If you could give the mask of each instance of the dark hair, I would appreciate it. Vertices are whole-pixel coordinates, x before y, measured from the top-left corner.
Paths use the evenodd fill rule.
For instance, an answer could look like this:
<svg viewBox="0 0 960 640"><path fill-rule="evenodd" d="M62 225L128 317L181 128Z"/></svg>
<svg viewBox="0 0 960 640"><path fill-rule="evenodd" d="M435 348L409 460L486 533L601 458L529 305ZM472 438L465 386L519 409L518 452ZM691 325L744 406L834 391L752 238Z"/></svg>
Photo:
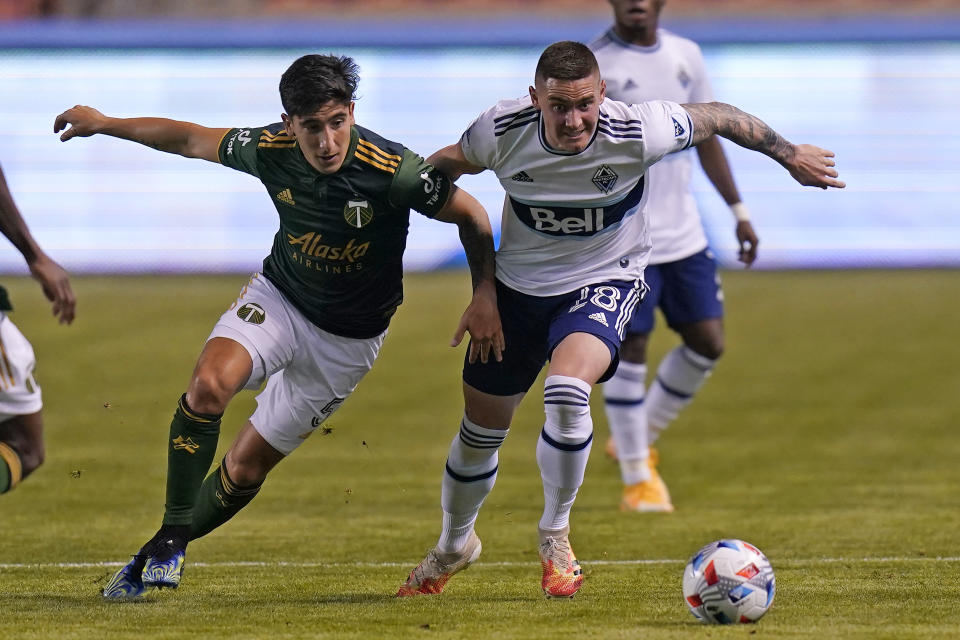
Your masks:
<svg viewBox="0 0 960 640"><path fill-rule="evenodd" d="M279 86L281 102L286 113L290 116L298 115L303 116L315 113L328 103L333 102L347 105L355 99L355 94L359 79L359 68L352 58L344 56L309 54L296 59L283 74Z"/></svg>
<svg viewBox="0 0 960 640"><path fill-rule="evenodd" d="M560 41L548 46L541 55L536 68L535 79L540 80L552 79L563 80L577 80L588 77L594 73L599 73L599 66L593 52L585 45L579 42L571 41Z"/></svg>

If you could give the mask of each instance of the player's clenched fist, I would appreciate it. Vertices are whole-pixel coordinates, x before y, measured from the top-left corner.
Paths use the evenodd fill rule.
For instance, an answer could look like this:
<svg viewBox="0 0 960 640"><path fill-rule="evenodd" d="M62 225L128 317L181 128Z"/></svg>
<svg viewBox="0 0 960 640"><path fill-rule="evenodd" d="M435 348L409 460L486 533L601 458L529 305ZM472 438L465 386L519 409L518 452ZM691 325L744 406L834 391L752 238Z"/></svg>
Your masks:
<svg viewBox="0 0 960 640"><path fill-rule="evenodd" d="M56 133L66 129L60 137L60 141L66 141L74 137L87 137L99 133L108 120L106 116L92 107L77 105L56 117L54 125L54 132Z"/></svg>

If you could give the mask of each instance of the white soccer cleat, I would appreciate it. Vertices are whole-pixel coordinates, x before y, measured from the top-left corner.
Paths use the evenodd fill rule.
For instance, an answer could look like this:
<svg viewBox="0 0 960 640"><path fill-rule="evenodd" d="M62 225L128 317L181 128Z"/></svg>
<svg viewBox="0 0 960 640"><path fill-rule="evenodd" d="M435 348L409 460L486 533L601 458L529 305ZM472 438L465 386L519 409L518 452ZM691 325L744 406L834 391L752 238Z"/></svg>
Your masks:
<svg viewBox="0 0 960 640"><path fill-rule="evenodd" d="M439 553L436 548L430 550L425 558L410 574L406 581L399 589L396 595L399 597L441 593L446 583L454 574L467 568L479 557L482 547L480 540L474 531L470 536L462 551L453 553Z"/></svg>

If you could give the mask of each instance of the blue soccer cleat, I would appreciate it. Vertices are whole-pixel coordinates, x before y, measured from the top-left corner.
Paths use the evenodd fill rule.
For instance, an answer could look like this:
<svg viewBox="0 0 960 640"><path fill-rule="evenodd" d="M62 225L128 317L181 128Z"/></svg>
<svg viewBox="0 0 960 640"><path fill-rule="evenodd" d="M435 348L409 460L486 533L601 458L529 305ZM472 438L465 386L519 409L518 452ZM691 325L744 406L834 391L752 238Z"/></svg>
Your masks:
<svg viewBox="0 0 960 640"><path fill-rule="evenodd" d="M185 544L178 540L172 538L167 540L158 541L153 553L147 559L143 569L142 578L143 585L147 588L153 587L175 589L180 585L185 556Z"/></svg>
<svg viewBox="0 0 960 640"><path fill-rule="evenodd" d="M144 584L141 576L148 557L140 555L135 555L132 560L118 571L102 590L102 597L109 600L128 600L142 596L148 589Z"/></svg>

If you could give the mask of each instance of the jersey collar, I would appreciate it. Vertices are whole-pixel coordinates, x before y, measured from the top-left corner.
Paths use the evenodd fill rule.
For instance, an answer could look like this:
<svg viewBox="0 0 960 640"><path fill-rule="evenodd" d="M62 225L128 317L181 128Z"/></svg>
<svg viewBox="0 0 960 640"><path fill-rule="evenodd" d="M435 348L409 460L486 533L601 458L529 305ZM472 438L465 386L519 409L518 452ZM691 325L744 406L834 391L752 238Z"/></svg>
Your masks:
<svg viewBox="0 0 960 640"><path fill-rule="evenodd" d="M654 45L648 46L635 45L624 40L618 35L613 27L608 29L607 36L616 44L624 48L643 53L652 53L657 51L661 48L662 40L662 30L658 28L657 31L657 41Z"/></svg>

